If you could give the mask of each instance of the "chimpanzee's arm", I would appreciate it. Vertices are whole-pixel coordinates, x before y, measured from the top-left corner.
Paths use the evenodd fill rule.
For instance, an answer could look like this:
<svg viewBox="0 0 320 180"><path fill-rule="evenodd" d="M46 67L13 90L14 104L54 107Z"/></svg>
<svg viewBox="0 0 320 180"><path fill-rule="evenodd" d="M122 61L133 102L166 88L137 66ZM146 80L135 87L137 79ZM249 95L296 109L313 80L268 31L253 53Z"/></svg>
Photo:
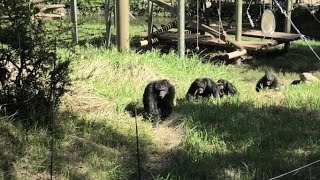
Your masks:
<svg viewBox="0 0 320 180"><path fill-rule="evenodd" d="M150 115L154 113L157 113L158 109L157 104L157 99L154 98L156 97L155 95L156 91L155 93L154 85L155 84L151 83L149 84L148 84L144 91L143 98L144 109L148 115Z"/></svg>
<svg viewBox="0 0 320 180"><path fill-rule="evenodd" d="M231 85L233 84L229 82L226 83L226 88L228 92L232 95L238 94L238 90L234 87L236 86Z"/></svg>
<svg viewBox="0 0 320 180"><path fill-rule="evenodd" d="M198 87L197 86L195 82L193 82L190 87L186 95L186 99L189 101L192 101L194 97L196 91Z"/></svg>

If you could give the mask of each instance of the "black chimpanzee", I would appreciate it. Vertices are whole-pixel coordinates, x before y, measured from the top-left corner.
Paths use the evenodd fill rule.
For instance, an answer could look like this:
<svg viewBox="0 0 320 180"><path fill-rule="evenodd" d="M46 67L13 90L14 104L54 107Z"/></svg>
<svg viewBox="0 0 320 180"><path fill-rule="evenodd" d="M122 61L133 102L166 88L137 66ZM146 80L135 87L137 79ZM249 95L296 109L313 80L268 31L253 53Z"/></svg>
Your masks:
<svg viewBox="0 0 320 180"><path fill-rule="evenodd" d="M154 127L157 127L161 118L163 119L168 117L172 112L174 105L175 92L175 88L168 80L164 79L160 80L158 80L150 82L146 87L143 96L144 111L146 112L148 116L153 118Z"/></svg>
<svg viewBox="0 0 320 180"><path fill-rule="evenodd" d="M239 93L235 86L230 82L226 80L222 79L221 79L217 81L219 83L217 83L220 88L221 89L219 95L220 93L220 97L223 97L225 95L235 95Z"/></svg>
<svg viewBox="0 0 320 180"><path fill-rule="evenodd" d="M217 97L219 97L220 88L212 79L208 78L198 78L192 83L186 95L186 99L189 101L192 101L195 96L196 98L200 96L203 97L208 97L212 96L216 98Z"/></svg>
<svg viewBox="0 0 320 180"><path fill-rule="evenodd" d="M274 74L270 72L266 72L264 76L257 82L256 87L256 91L258 92L262 89L268 87L270 89L278 89L278 79Z"/></svg>

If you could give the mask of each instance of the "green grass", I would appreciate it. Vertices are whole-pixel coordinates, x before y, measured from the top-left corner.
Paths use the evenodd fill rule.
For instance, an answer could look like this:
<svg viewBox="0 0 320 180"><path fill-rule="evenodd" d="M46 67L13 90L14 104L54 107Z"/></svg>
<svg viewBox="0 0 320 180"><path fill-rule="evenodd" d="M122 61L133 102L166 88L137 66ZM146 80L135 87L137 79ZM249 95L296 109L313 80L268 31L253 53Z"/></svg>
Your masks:
<svg viewBox="0 0 320 180"><path fill-rule="evenodd" d="M71 91L65 96L56 121L54 161L54 176L58 179L127 179L136 175L135 118L131 117L126 110L130 104L136 104L138 108L142 109L142 94L147 83L152 80L166 78L175 85L177 102L172 116L168 121L174 121L173 125L160 125L185 132L177 149L172 148L163 158L168 158L164 167L151 176L149 166L158 147L155 140L162 129L156 130L151 128L151 123L138 116L142 171L143 177L151 177L158 179L267 179L289 171L319 159L320 155L320 117L320 83L291 86L288 84L297 79L300 71L311 71L319 78L319 63L303 42L299 40L292 43L290 51L286 54L279 54L272 48L254 55L254 59L240 66L221 63L204 63L195 56L180 60L175 53L161 54L158 49L139 54L132 51L119 53L116 49L105 49L103 39L104 25L100 23L91 23L84 21L79 28L80 46L69 47L71 38L69 32L58 36L60 48L59 53L62 58L72 58L72 81ZM34 179L49 177L50 168L50 132L40 127L31 128L26 132L22 126L13 122L12 118L2 117L0 125L1 144L0 157L0 178ZM240 92L240 96L218 99L201 100L197 102L185 102L184 97L192 81L199 77L209 77L215 80L222 78L230 80ZM282 86L280 91L267 90L260 93L255 93L255 83L263 75L265 70L273 70L279 78ZM288 179L319 178L319 163L285 177ZM143 26L133 23L130 27L131 38L146 35ZM320 42L312 41L312 45L319 54Z"/></svg>

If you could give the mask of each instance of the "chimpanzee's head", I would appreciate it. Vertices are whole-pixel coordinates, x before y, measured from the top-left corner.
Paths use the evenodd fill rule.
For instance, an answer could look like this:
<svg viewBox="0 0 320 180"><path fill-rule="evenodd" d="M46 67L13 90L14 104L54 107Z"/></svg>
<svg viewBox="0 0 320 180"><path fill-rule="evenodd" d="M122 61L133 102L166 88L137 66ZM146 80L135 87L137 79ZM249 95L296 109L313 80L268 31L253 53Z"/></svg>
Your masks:
<svg viewBox="0 0 320 180"><path fill-rule="evenodd" d="M268 86L269 86L274 82L275 78L275 77L272 73L268 72L265 74L266 79L265 77L265 79Z"/></svg>
<svg viewBox="0 0 320 180"><path fill-rule="evenodd" d="M197 89L196 88L196 93L200 94L204 93L204 92L206 88L207 84L206 80L202 79L196 79L195 81Z"/></svg>
<svg viewBox="0 0 320 180"><path fill-rule="evenodd" d="M157 96L161 99L162 99L168 94L169 84L167 80L162 80L156 83L155 84L155 89L157 93Z"/></svg>
<svg viewBox="0 0 320 180"><path fill-rule="evenodd" d="M217 82L217 84L220 90L225 89L226 85L227 85L227 81L223 79L219 79Z"/></svg>

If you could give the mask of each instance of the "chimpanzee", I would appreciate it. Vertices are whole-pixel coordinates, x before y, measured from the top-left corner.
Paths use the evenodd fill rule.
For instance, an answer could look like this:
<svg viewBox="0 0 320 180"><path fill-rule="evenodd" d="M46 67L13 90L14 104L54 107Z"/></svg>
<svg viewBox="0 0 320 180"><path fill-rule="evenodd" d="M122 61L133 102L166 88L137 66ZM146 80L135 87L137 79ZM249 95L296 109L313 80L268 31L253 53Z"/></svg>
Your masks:
<svg viewBox="0 0 320 180"><path fill-rule="evenodd" d="M219 83L217 83L220 88L220 94L219 92L220 97L223 97L225 95L234 95L239 94L239 93L235 86L230 82L226 80L222 79L221 79L217 81Z"/></svg>
<svg viewBox="0 0 320 180"><path fill-rule="evenodd" d="M175 92L175 88L168 80L164 79L160 80L158 80L150 82L146 87L143 96L144 111L146 112L148 116L153 118L154 127L157 127L161 118L163 119L168 117L172 112L174 105Z"/></svg>
<svg viewBox="0 0 320 180"><path fill-rule="evenodd" d="M196 98L200 96L203 97L208 97L212 96L216 98L217 97L219 97L220 88L212 79L208 78L198 78L192 83L186 95L186 99L189 101L192 101L195 96Z"/></svg>
<svg viewBox="0 0 320 180"><path fill-rule="evenodd" d="M266 72L264 76L257 82L256 87L256 91L258 92L262 89L268 87L270 89L278 89L278 79L274 74L270 72Z"/></svg>

